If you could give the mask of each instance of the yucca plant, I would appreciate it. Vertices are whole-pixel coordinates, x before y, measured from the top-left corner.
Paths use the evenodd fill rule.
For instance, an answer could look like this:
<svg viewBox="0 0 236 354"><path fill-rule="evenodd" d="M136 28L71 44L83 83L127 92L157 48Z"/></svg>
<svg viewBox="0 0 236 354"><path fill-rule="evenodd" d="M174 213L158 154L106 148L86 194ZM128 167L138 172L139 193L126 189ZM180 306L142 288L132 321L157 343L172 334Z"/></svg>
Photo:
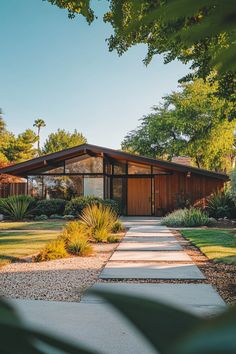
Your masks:
<svg viewBox="0 0 236 354"><path fill-rule="evenodd" d="M34 198L31 197L26 195L20 195L18 196L11 196L7 198L4 198L0 200L0 211L7 217L15 221L18 221L23 219L32 212L35 202Z"/></svg>
<svg viewBox="0 0 236 354"><path fill-rule="evenodd" d="M112 211L110 207L99 204L100 205L92 205L85 208L81 216L81 221L88 229L91 236L97 242L107 242L108 238L113 226L117 220L117 216L115 212Z"/></svg>
<svg viewBox="0 0 236 354"><path fill-rule="evenodd" d="M225 217L230 218L235 208L235 206L231 196L230 197L230 193L226 191L221 191L223 192L217 192L210 196L207 200L207 202L206 209L209 214L209 216L216 218L216 219Z"/></svg>

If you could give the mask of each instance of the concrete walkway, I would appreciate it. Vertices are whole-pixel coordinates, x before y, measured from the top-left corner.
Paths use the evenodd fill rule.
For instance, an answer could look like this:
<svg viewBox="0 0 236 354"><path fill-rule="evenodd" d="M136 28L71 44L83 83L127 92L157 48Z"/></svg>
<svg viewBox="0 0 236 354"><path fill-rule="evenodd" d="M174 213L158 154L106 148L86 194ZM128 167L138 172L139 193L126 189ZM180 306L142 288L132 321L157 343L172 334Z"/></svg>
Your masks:
<svg viewBox="0 0 236 354"><path fill-rule="evenodd" d="M96 288L137 295L142 297L165 302L201 316L210 315L220 312L225 308L224 302L210 284L194 283L195 279L199 282L206 278L183 249L171 230L161 225L158 218L125 218L124 222L130 228L125 237L119 245L100 275L100 281L92 287ZM134 327L105 301L87 292L80 303L48 302L44 301L18 300L13 301L18 310L29 324L59 335L65 336L70 340L88 345L89 349L95 349L102 354L152 354L156 353L152 348ZM172 280L179 280L179 283L171 283ZM155 280L155 283L148 283L148 280ZM160 283L163 278L168 282ZM188 284L183 283L188 279Z"/></svg>

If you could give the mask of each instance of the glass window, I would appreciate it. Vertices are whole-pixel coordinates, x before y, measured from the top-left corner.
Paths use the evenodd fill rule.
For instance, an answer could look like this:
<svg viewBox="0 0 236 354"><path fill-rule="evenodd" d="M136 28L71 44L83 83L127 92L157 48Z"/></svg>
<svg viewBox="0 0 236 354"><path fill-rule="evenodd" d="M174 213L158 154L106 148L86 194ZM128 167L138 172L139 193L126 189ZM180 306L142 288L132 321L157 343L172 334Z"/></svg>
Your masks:
<svg viewBox="0 0 236 354"><path fill-rule="evenodd" d="M65 161L65 167L66 173L103 173L103 158L99 157L89 157L85 155L81 156L79 156Z"/></svg>
<svg viewBox="0 0 236 354"><path fill-rule="evenodd" d="M93 177L89 176L91 177L84 177L84 196L92 196L99 197L103 199L103 177Z"/></svg>
<svg viewBox="0 0 236 354"><path fill-rule="evenodd" d="M149 165L143 165L139 164L129 163L128 166L128 174L151 174L151 166Z"/></svg>
<svg viewBox="0 0 236 354"><path fill-rule="evenodd" d="M61 163L57 165L59 166L53 166L47 165L39 169L33 171L34 174L60 174L64 173L64 164L62 161Z"/></svg>
<svg viewBox="0 0 236 354"><path fill-rule="evenodd" d="M29 176L28 179L28 194L32 196L33 197L38 198L42 198L43 196L43 178L40 176Z"/></svg>
<svg viewBox="0 0 236 354"><path fill-rule="evenodd" d="M127 179L125 178L118 178L118 177L112 179L112 199L118 202L121 214L126 214L126 191Z"/></svg>
<svg viewBox="0 0 236 354"><path fill-rule="evenodd" d="M55 198L70 199L73 197L83 195L83 177L81 176L44 176L43 182L43 192L44 198L49 199Z"/></svg>
<svg viewBox="0 0 236 354"><path fill-rule="evenodd" d="M153 174L166 174L166 171L160 168L156 167L153 166Z"/></svg>
<svg viewBox="0 0 236 354"><path fill-rule="evenodd" d="M110 199L111 197L110 193L111 177L105 176L104 179L104 191L105 199Z"/></svg>
<svg viewBox="0 0 236 354"><path fill-rule="evenodd" d="M126 174L126 163L124 162L117 162L119 161L113 163L114 173L115 175L119 175Z"/></svg>

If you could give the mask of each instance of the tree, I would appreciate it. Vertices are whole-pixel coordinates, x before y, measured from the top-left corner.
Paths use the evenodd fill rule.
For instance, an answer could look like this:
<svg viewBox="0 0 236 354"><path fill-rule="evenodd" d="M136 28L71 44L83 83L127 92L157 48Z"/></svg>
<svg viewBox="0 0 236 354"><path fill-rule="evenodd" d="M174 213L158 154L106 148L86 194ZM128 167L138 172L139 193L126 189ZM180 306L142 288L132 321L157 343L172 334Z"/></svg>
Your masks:
<svg viewBox="0 0 236 354"><path fill-rule="evenodd" d="M6 124L3 118L3 113L1 107L0 109L0 134L5 131L6 127Z"/></svg>
<svg viewBox="0 0 236 354"><path fill-rule="evenodd" d="M226 98L235 104L236 100L235 96L236 84L235 76L236 66L236 0L200 0L196 1L192 0L110 0L110 9L104 16L104 21L109 23L114 30L108 41L110 51L115 50L121 55L134 45L142 43L147 45L148 49L147 55L144 60L145 64L149 63L155 54L164 54L164 62L168 63L173 60L178 59L185 64L189 63L192 70L188 75L180 80L188 81L194 78L201 78L206 79L211 72L216 70L217 76L213 78L219 82L217 93L220 97ZM68 9L70 18L79 13L84 15L89 23L96 17L90 7L90 0L73 1L67 0L47 0L54 4ZM227 118L231 119L235 118L235 107Z"/></svg>
<svg viewBox="0 0 236 354"><path fill-rule="evenodd" d="M164 98L162 104L153 108L153 113L146 116L141 120L141 125L135 130L130 132L125 138L122 144L122 148L126 150L131 150L147 156L172 159L173 156L187 155L191 157L195 165L199 167L219 171L230 170L232 158L235 154L235 142L234 131L236 127L235 121L229 122L227 119L228 113L232 108L232 104L226 100L216 97L217 84L212 84L210 77L206 83L200 78L193 83L185 83L181 84L181 91L173 92Z"/></svg>
<svg viewBox="0 0 236 354"><path fill-rule="evenodd" d="M46 154L56 152L65 149L69 148L86 143L87 141L85 137L75 129L73 133L68 132L63 129L58 129L57 132L53 133L50 134L47 139L42 150Z"/></svg>
<svg viewBox="0 0 236 354"><path fill-rule="evenodd" d="M40 132L41 128L45 127L46 125L45 121L42 119L36 119L34 122L33 126L37 128L37 135L38 139L37 143L38 147L38 155L40 155Z"/></svg>

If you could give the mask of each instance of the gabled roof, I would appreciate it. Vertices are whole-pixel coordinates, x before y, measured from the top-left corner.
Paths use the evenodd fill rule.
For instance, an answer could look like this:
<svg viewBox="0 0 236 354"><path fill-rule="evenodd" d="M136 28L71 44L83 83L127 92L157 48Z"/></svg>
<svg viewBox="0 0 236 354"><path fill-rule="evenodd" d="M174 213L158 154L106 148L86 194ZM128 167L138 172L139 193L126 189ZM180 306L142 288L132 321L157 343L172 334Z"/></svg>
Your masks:
<svg viewBox="0 0 236 354"><path fill-rule="evenodd" d="M224 180L228 180L228 176L223 173L214 172L190 166L180 164L163 160L146 157L112 149L89 144L84 144L57 152L42 156L4 168L0 169L0 174L9 174L19 176L25 176L31 173L32 175L34 170L41 168L54 163L62 161L66 159L81 155L86 154L93 156L102 155L100 156L105 156L119 160L123 160L132 162L145 164L149 164L153 166L160 167L168 171L191 172L195 174L216 178Z"/></svg>

